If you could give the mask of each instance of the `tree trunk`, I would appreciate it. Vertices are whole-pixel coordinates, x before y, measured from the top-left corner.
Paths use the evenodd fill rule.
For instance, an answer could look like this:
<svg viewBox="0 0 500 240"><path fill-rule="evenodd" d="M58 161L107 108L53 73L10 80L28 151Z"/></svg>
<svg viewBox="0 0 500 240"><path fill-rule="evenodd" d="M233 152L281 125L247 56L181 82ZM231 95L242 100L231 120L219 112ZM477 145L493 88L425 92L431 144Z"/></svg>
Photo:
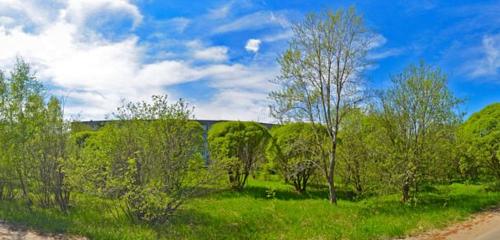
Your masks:
<svg viewBox="0 0 500 240"><path fill-rule="evenodd" d="M334 182L335 159L335 155L336 145L334 142L334 148L332 153L330 153L330 157L329 170L328 174L327 179L329 190L329 199L330 203L337 205L337 199L335 187Z"/></svg>
<svg viewBox="0 0 500 240"><path fill-rule="evenodd" d="M241 182L239 187L239 191L243 190L243 189L246 184L247 179L250 173L249 172L245 172L247 173L244 173L244 176L242 182Z"/></svg>
<svg viewBox="0 0 500 240"><path fill-rule="evenodd" d="M362 185L358 182L357 184L356 182L356 190L358 195L361 195L363 191L363 189Z"/></svg>
<svg viewBox="0 0 500 240"><path fill-rule="evenodd" d="M307 175L304 175L302 186L302 192L306 192L306 188L308 180L308 176L310 175L305 174Z"/></svg>
<svg viewBox="0 0 500 240"><path fill-rule="evenodd" d="M406 179L404 183L403 182L402 191L402 197L401 201L404 203L406 203L409 199L409 195L410 185L407 179Z"/></svg>
<svg viewBox="0 0 500 240"><path fill-rule="evenodd" d="M296 178L297 179L294 179L293 183L295 190L299 193L301 193L302 187L301 189L300 179Z"/></svg>
<svg viewBox="0 0 500 240"><path fill-rule="evenodd" d="M18 174L21 186L21 191L22 189L23 196L27 202L27 204L30 208L32 204L32 201L29 196L28 193L27 187L24 181L23 174L22 176L21 170L18 170Z"/></svg>
<svg viewBox="0 0 500 240"><path fill-rule="evenodd" d="M337 199L336 192L335 188L334 183L329 181L328 183L329 187L329 199L330 203L331 203L336 205L337 203Z"/></svg>

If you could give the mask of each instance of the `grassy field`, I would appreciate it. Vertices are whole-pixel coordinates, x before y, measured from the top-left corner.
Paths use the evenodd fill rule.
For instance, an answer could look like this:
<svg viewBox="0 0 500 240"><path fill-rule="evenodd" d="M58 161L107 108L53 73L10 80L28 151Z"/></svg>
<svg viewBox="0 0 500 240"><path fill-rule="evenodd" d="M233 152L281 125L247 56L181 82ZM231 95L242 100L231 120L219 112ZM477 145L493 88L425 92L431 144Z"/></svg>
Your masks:
<svg viewBox="0 0 500 240"><path fill-rule="evenodd" d="M455 184L448 186L440 186L428 192L421 194L419 202L416 206L402 205L397 195L370 198L358 201L340 200L338 206L331 206L326 199L326 191L318 189L311 189L308 195L298 195L293 192L291 187L277 182L249 181L248 187L242 192L224 191L191 201L182 208L168 225L155 226L133 223L126 218L117 206L117 202L82 196L75 198L74 207L68 215L61 215L58 211L38 208L28 209L18 202L0 202L0 218L9 222L27 226L46 232L68 233L86 236L92 239L385 239L442 227L451 222L463 219L472 213L493 205L500 203L500 193L486 191L484 186ZM270 187L275 190L269 192Z"/></svg>

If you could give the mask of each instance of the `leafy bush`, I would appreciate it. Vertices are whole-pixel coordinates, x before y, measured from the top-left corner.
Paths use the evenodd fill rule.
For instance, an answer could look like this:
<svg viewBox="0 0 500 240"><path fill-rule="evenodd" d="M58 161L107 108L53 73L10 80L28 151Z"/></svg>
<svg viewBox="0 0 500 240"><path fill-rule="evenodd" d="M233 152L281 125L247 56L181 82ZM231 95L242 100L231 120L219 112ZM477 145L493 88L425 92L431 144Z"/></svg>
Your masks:
<svg viewBox="0 0 500 240"><path fill-rule="evenodd" d="M191 111L185 103L181 101L170 105L165 96L154 96L151 104L143 102L135 103L129 103L120 108L116 114L118 121L109 124L87 139L79 161L73 172L74 182L80 185L82 190L91 193L98 193L106 197L122 198L126 203L129 216L151 223L162 223L168 220L172 213L187 200L204 192L203 186L208 183L212 175L208 174L211 168L205 168L201 155L202 143L202 128L199 123L191 120Z"/></svg>
<svg viewBox="0 0 500 240"><path fill-rule="evenodd" d="M496 192L500 192L500 180L493 182L489 184L488 184L486 189L487 191Z"/></svg>
<svg viewBox="0 0 500 240"><path fill-rule="evenodd" d="M292 183L296 190L301 193L306 191L307 184L310 178L317 169L323 156L321 150L317 147L318 143L327 139L321 137L321 132L316 129L312 124L302 123L291 123L275 127L271 129L272 140L267 148L267 155L270 161L274 163L284 178L286 182Z"/></svg>
<svg viewBox="0 0 500 240"><path fill-rule="evenodd" d="M36 78L29 64L19 58L13 70L8 77L0 70L0 198L12 199L19 195L29 206L35 203L45 207L56 205L65 212L69 206L70 190L66 182L65 168L68 158L67 152L68 140L68 125L63 118L63 113L60 101L55 97L46 98L42 84Z"/></svg>
<svg viewBox="0 0 500 240"><path fill-rule="evenodd" d="M261 163L265 160L265 147L270 136L267 129L258 123L252 122L241 122L225 122L214 124L208 134L208 139L211 158L215 165L227 172L230 184L233 189L240 190L244 187L248 177L257 167Z"/></svg>

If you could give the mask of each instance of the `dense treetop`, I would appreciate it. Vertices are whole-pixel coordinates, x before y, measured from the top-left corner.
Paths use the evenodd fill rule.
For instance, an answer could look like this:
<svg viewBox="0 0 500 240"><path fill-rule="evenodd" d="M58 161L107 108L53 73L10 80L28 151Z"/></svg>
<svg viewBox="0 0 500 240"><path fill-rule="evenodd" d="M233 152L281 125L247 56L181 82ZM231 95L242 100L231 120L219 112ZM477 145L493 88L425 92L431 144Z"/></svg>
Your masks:
<svg viewBox="0 0 500 240"><path fill-rule="evenodd" d="M463 128L468 131L477 135L484 138L496 136L498 141L498 135L500 132L499 126L500 118L500 103L495 103L490 105L489 105L482 109L482 110L471 115L471 117L464 123Z"/></svg>

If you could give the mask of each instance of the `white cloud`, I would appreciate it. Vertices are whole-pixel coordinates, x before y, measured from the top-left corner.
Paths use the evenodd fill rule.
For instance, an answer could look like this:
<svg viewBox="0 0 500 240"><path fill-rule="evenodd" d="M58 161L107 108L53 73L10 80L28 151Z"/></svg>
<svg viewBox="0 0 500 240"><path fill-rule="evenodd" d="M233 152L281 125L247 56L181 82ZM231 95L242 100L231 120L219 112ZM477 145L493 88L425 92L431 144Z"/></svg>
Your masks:
<svg viewBox="0 0 500 240"><path fill-rule="evenodd" d="M371 52L367 55L367 58L371 60L377 60L400 55L406 50L402 48L389 48L391 49L386 49L381 51Z"/></svg>
<svg viewBox="0 0 500 240"><path fill-rule="evenodd" d="M213 33L217 34L222 33L253 29L251 30L260 29L270 26L279 26L283 28L287 28L290 24L284 14L267 11L260 11L247 15L243 16L229 23L221 25L214 29Z"/></svg>
<svg viewBox="0 0 500 240"><path fill-rule="evenodd" d="M371 38L369 44L369 48L372 49L378 48L386 44L387 42L387 40L383 35L379 34L374 34Z"/></svg>
<svg viewBox="0 0 500 240"><path fill-rule="evenodd" d="M109 14L113 12L122 12L133 18L133 27L135 27L141 23L143 17L138 8L128 0L68 0L66 8L62 11L62 16L75 23L79 25L83 25L87 21L95 21L95 19L89 19L87 18L93 14L105 11Z"/></svg>
<svg viewBox="0 0 500 240"><path fill-rule="evenodd" d="M12 0L0 0L0 15L4 18L10 18L14 20L16 25L21 23L27 26L47 24L48 21L58 14L52 8L51 10L52 5L56 4L56 2L49 4L44 5L42 4L38 4L34 1Z"/></svg>
<svg viewBox="0 0 500 240"><path fill-rule="evenodd" d="M254 52L254 53L258 52L260 47L261 41L260 39L249 39L246 44L245 47L246 50L249 51Z"/></svg>
<svg viewBox="0 0 500 240"><path fill-rule="evenodd" d="M186 43L186 45L189 49L191 51L191 55L189 55L189 57L195 60L207 61L208 62L223 62L228 60L228 48L224 46L215 46L207 47L199 40L194 40Z"/></svg>
<svg viewBox="0 0 500 240"><path fill-rule="evenodd" d="M474 78L479 77L495 76L498 75L500 67L500 34L496 35L484 36L482 40L482 45L480 49L482 56L478 59L469 62L465 68L469 70L469 75Z"/></svg>
<svg viewBox="0 0 500 240"><path fill-rule="evenodd" d="M123 97L135 99L154 93L161 93L161 86L178 81L180 76L173 75L176 71L170 72L166 69L173 70L167 62L157 63L163 66L164 71L160 72L151 65L144 65L140 62L143 50L137 43L137 39L132 37L119 42L108 42L104 40L96 39L85 41L78 40L76 26L63 22L58 22L36 34L24 32L20 27L10 30L0 29L0 52L4 53L0 57L0 63L4 66L12 63L16 56L23 56L28 61L35 65L41 78L47 80L52 85L64 91L63 95L71 100L83 103L76 107L67 109L67 113L73 114L81 112L86 117L93 118L104 117L91 114L112 111ZM157 78L164 75L164 82L159 83ZM157 77L145 80L148 75ZM78 109L82 110L77 112L68 111ZM150 72L157 70L156 75ZM80 96L86 96L85 100Z"/></svg>
<svg viewBox="0 0 500 240"><path fill-rule="evenodd" d="M262 40L262 41L267 42L273 42L290 39L293 35L293 31L290 29L286 30L276 34L271 34L263 37Z"/></svg>
<svg viewBox="0 0 500 240"><path fill-rule="evenodd" d="M371 37L368 47L369 52L368 53L366 57L370 60L378 60L403 54L405 52L405 48L391 48L385 47L387 40L383 35L379 34L374 34L368 37ZM372 67L378 67L374 65L373 65Z"/></svg>
<svg viewBox="0 0 500 240"><path fill-rule="evenodd" d="M203 49L197 50L194 53L194 58L197 59L201 60L218 62L223 61L227 61L228 57L227 55L228 49L229 48L221 46L217 46L215 47L211 47Z"/></svg>
<svg viewBox="0 0 500 240"><path fill-rule="evenodd" d="M13 18L5 16L0 16L0 25L5 26L11 25L15 23L15 20Z"/></svg>
<svg viewBox="0 0 500 240"><path fill-rule="evenodd" d="M170 28L177 32L181 33L185 31L186 28L190 25L191 21L190 19L183 17L176 17L166 21L161 25L163 25L168 28Z"/></svg>
<svg viewBox="0 0 500 240"><path fill-rule="evenodd" d="M188 59L177 59L148 61L148 45L140 45L138 36L129 33L119 40L107 39L86 26L88 20L86 16L94 11L117 11L128 14L138 25L143 16L129 1L100 1L82 1L78 3L68 2L59 6L58 11L33 8L27 12L40 12L38 20L25 19L14 24L0 24L0 66L4 68L12 64L17 56L22 56L35 67L41 80L49 84L51 93L59 95L66 99L65 110L68 115L80 115L82 119L101 119L107 114L115 110L122 98L133 101L149 99L152 94L169 94L171 99L182 97L196 104L196 112L199 117L218 119L222 118L248 120L258 120L267 118L266 102L267 92L270 88L269 80L273 78L276 68L225 63L228 59L228 49L224 46L207 46L199 41L190 42L192 48ZM194 96L181 96L169 91L167 87L193 81L207 81L213 92L213 98L201 102ZM29 23L37 31L29 31L24 27ZM86 37L82 37L82 26L90 33ZM4 8L5 0L0 0L0 10ZM194 60L206 61L201 65L196 65ZM17 14L24 15L28 14L20 9ZM95 6L106 6L97 10Z"/></svg>
<svg viewBox="0 0 500 240"><path fill-rule="evenodd" d="M215 95L211 101L205 102L195 101L196 107L196 117L203 119L218 119L241 120L250 120L266 122L273 122L270 116L268 107L270 103L268 97L268 92L275 88L275 85L271 84L270 80L274 79L280 70L275 66L270 66L266 68L259 66L244 66L240 64L230 65L220 65L212 68L212 77L210 85L219 90Z"/></svg>
<svg viewBox="0 0 500 240"><path fill-rule="evenodd" d="M268 116L268 107L269 103L267 99L267 94L260 92L256 92L242 91L238 89L227 89L229 90L219 92L212 101L208 103L197 103L196 117L200 119L241 120L251 120L263 122L270 122L274 121ZM232 101L228 101L228 99L232 99Z"/></svg>
<svg viewBox="0 0 500 240"><path fill-rule="evenodd" d="M225 4L217 8L211 9L210 9L208 14L208 18L215 19L221 19L227 17L231 10L234 3L233 1L230 2Z"/></svg>
<svg viewBox="0 0 500 240"><path fill-rule="evenodd" d="M26 27L31 27L37 30L53 23L58 18L63 18L68 22L70 22L78 26L82 26L88 23L98 23L103 19L92 17L96 14L103 13L107 17L114 16L114 17L122 15L130 18L132 22L132 27L135 27L141 23L143 17L137 7L128 0L54 0L50 1L30 0L0 0L0 16L7 17L15 19L17 25L22 25Z"/></svg>

